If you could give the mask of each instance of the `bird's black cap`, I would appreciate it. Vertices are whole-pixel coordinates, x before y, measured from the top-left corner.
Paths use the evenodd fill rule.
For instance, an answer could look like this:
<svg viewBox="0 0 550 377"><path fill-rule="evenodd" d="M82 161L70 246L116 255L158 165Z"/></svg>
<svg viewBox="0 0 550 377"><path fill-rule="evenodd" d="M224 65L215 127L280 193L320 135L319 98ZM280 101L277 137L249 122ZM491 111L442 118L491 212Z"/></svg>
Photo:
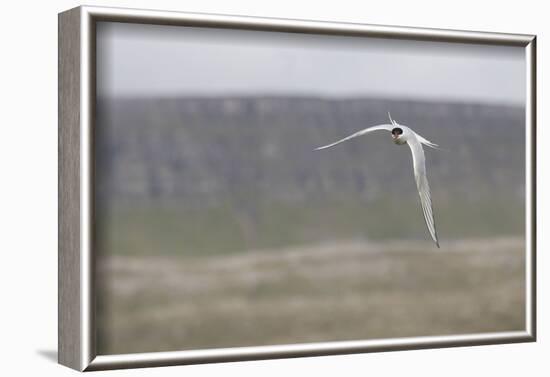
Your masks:
<svg viewBox="0 0 550 377"><path fill-rule="evenodd" d="M397 127L395 128L393 128L391 132L394 135L399 135L403 134L403 130L401 128Z"/></svg>

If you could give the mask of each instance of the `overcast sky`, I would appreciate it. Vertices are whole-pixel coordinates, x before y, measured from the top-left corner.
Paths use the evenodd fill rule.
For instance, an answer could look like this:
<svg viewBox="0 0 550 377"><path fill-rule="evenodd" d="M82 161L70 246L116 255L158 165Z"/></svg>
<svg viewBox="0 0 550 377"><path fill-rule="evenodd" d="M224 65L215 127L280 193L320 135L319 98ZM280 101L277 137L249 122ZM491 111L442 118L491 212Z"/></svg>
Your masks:
<svg viewBox="0 0 550 377"><path fill-rule="evenodd" d="M523 104L525 100L525 61L523 48L511 47L389 40L384 39L213 29L100 22L97 28L97 43L98 94L113 96L219 96L242 95L303 95L337 97L365 96L514 104Z"/></svg>

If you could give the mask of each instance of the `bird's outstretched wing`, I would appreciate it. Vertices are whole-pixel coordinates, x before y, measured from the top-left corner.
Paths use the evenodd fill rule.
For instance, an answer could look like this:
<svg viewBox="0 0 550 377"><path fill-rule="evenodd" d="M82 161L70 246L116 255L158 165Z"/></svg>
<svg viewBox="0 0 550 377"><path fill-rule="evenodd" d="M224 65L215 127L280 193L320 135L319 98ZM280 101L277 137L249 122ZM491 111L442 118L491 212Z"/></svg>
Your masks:
<svg viewBox="0 0 550 377"><path fill-rule="evenodd" d="M421 142L414 133L407 142L411 150L413 162L414 173L417 186L421 202L422 209L427 227L432 238L439 248L439 245L435 223L433 213L430 190L426 174L425 157Z"/></svg>
<svg viewBox="0 0 550 377"><path fill-rule="evenodd" d="M316 148L315 150L320 150L324 149L329 148L343 142L368 133L378 130L385 130L390 131L393 129L393 125L384 124L382 125L373 126L357 132L349 136L335 142L321 147Z"/></svg>

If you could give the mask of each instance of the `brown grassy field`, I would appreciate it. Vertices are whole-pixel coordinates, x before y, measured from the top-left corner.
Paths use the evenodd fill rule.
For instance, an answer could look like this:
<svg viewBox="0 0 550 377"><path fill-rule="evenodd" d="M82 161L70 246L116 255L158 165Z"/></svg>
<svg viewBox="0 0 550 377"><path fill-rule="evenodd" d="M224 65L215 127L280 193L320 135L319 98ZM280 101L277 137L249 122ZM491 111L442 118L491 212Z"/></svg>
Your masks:
<svg viewBox="0 0 550 377"><path fill-rule="evenodd" d="M449 242L439 251L428 242L347 242L209 256L132 256L116 255L102 257L98 269L99 293L98 312L98 341L100 354L126 353L277 344L507 331L524 329L525 267L524 240L519 238L492 238Z"/></svg>

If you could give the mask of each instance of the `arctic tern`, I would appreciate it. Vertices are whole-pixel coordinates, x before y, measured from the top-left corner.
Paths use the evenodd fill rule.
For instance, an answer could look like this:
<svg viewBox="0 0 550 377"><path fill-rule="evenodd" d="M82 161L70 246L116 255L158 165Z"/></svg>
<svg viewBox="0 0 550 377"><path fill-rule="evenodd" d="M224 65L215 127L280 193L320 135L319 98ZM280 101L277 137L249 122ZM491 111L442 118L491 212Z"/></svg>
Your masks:
<svg viewBox="0 0 550 377"><path fill-rule="evenodd" d="M420 198L422 210L427 227L432 238L438 248L440 248L437 233L433 213L430 190L426 174L425 157L422 145L425 145L435 149L439 149L438 145L429 141L418 134L408 127L400 124L393 120L388 112L391 123L374 126L364 129L333 143L314 149L320 150L332 147L336 145L354 138L379 130L386 130L390 132L394 143L398 145L408 144L411 151L415 178Z"/></svg>

